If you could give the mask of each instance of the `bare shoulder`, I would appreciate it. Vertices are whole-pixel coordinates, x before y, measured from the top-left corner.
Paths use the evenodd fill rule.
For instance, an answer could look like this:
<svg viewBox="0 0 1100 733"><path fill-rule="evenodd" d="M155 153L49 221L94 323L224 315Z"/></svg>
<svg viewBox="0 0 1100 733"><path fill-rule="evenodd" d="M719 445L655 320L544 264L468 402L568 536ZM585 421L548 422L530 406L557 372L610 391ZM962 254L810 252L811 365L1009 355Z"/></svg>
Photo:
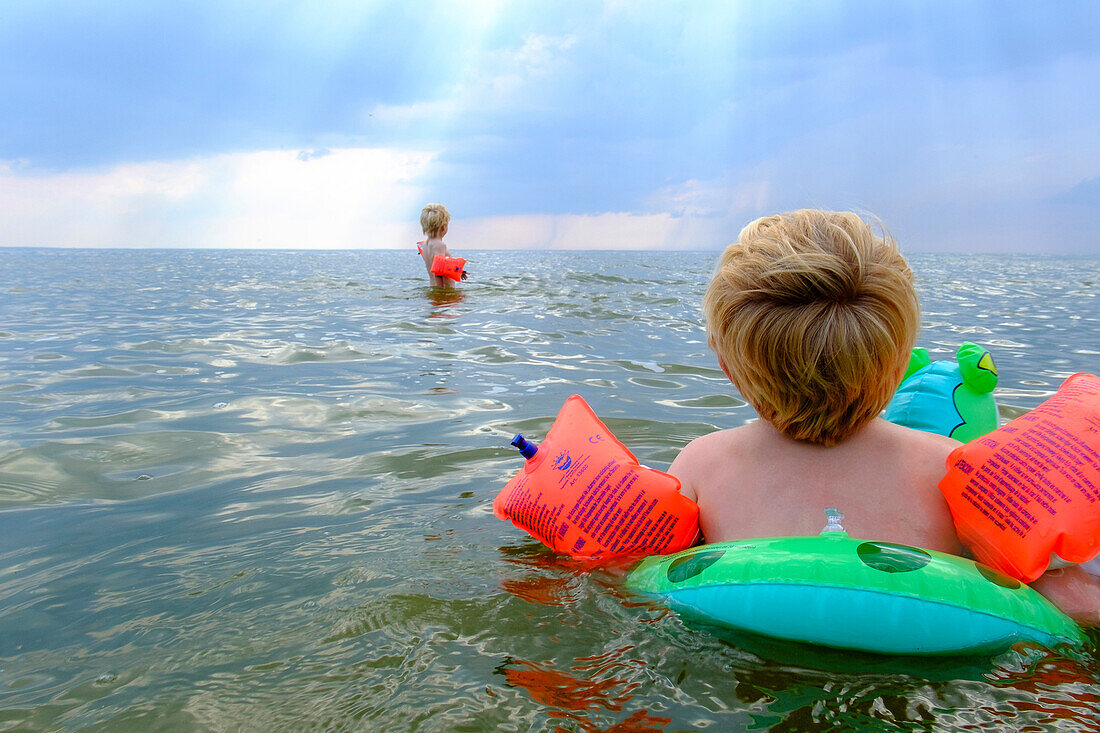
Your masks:
<svg viewBox="0 0 1100 733"><path fill-rule="evenodd" d="M964 444L945 436L901 427L906 457L902 465L912 478L913 486L934 496L937 502L943 501L938 485L946 474L950 454Z"/></svg>
<svg viewBox="0 0 1100 733"><path fill-rule="evenodd" d="M947 470L947 461L951 452L964 444L949 437L892 424L884 421L880 421L887 429L891 448L900 459L903 475L907 476L911 485L917 489L918 493L934 497L936 503L943 502L938 487Z"/></svg>
<svg viewBox="0 0 1100 733"><path fill-rule="evenodd" d="M736 428L716 431L697 437L684 447L673 464L681 463L687 465L719 456L728 456L729 452L735 450L748 440L746 426Z"/></svg>
<svg viewBox="0 0 1100 733"><path fill-rule="evenodd" d="M938 464L938 468L942 469L949 454L954 450L962 445L959 441L940 435L893 424L880 419L878 423L890 442L904 449L904 454L910 457L916 463L925 463Z"/></svg>
<svg viewBox="0 0 1100 733"><path fill-rule="evenodd" d="M681 483L682 493L692 499L697 499L697 490L704 476L713 471L713 467L736 459L748 441L747 426L717 431L697 437L684 447L669 467L668 472L677 477Z"/></svg>
<svg viewBox="0 0 1100 733"><path fill-rule="evenodd" d="M450 255L447 246L442 239L429 238L423 247L426 256L433 258L436 256L441 255L449 257Z"/></svg>

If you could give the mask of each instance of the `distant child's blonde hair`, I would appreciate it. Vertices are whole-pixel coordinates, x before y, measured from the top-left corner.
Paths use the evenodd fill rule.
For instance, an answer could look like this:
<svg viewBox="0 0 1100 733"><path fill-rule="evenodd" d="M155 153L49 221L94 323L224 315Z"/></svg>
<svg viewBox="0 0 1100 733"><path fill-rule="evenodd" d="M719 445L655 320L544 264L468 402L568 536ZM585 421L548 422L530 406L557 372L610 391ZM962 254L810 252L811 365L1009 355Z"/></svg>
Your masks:
<svg viewBox="0 0 1100 733"><path fill-rule="evenodd" d="M438 238L442 236L450 221L450 214L444 205L439 203L429 203L422 210L420 217L420 221L423 233L430 238Z"/></svg>
<svg viewBox="0 0 1100 733"><path fill-rule="evenodd" d="M879 236L855 213L802 210L757 219L742 230L737 241L725 250L703 300L709 341L737 389L764 419L789 438L831 446L859 430L883 410L898 386L915 340L920 314L911 271L891 238Z"/></svg>

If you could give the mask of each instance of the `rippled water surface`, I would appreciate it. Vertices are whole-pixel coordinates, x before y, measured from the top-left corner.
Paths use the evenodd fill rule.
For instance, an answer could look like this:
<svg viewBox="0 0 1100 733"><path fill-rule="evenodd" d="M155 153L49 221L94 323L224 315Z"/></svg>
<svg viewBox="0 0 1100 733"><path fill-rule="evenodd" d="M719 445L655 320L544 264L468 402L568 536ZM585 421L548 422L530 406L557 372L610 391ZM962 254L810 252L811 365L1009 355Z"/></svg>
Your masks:
<svg viewBox="0 0 1100 733"><path fill-rule="evenodd" d="M520 465L508 441L517 430L541 439L566 396L579 392L644 463L664 468L691 437L752 418L706 349L698 307L716 253L468 253L472 279L452 295L429 291L416 254L399 252L86 251L0 249L0 730L286 730L485 731L928 729L1100 730L1100 666L1095 648L1073 654L1023 646L991 659L918 660L868 657L714 634L621 590L621 572L582 570L491 515L490 500ZM947 359L963 339L991 347L1000 368L999 404L1006 419L1036 406L1071 372L1100 372L1100 259L917 257L911 259L925 310L921 343Z"/></svg>

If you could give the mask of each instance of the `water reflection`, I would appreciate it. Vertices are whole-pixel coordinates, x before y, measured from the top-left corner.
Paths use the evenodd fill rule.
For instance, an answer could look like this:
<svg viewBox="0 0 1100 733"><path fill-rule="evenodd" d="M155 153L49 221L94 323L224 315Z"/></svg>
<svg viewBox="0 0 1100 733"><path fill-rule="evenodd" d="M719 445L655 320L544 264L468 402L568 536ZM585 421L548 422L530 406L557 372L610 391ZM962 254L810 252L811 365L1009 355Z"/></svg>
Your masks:
<svg viewBox="0 0 1100 733"><path fill-rule="evenodd" d="M445 309L461 304L466 298L465 290L458 288L446 288L432 287L425 289L428 302L437 309L429 314L429 318L456 318L458 314L449 312Z"/></svg>
<svg viewBox="0 0 1100 733"><path fill-rule="evenodd" d="M533 543L520 546L501 547L500 552L503 561L526 570L521 578L503 578L500 582L501 589L518 598L531 603L555 607L563 607L576 603L582 596L589 566L565 556L549 553L539 544Z"/></svg>
<svg viewBox="0 0 1100 733"><path fill-rule="evenodd" d="M537 662L510 658L494 670L496 674L504 675L507 685L523 689L539 704L555 709L546 712L548 718L570 721L582 731L613 733L640 733L644 731L663 731L673 719L649 715L649 710L637 710L622 720L605 726L589 719L588 713L600 709L619 714L633 698L633 693L642 683L627 678L607 674L618 669L629 671L632 647L625 647L600 656L574 659L568 671L557 669L551 661Z"/></svg>
<svg viewBox="0 0 1100 733"><path fill-rule="evenodd" d="M555 669L550 662L540 663L511 659L496 669L498 674L503 674L510 685L526 689L535 700L545 705L576 711L599 708L618 712L631 698L629 692L638 686L619 678L612 677L600 680L585 678Z"/></svg>
<svg viewBox="0 0 1100 733"><path fill-rule="evenodd" d="M994 669L985 678L994 689L1000 688L1006 691L982 706L983 710L993 715L1025 718L1048 729L1085 730L1100 731L1100 685L1097 678L1097 671L1085 662L1057 654L1051 654L1038 647L1020 645L1020 658L1025 664ZM1088 726L1082 721L1091 721Z"/></svg>

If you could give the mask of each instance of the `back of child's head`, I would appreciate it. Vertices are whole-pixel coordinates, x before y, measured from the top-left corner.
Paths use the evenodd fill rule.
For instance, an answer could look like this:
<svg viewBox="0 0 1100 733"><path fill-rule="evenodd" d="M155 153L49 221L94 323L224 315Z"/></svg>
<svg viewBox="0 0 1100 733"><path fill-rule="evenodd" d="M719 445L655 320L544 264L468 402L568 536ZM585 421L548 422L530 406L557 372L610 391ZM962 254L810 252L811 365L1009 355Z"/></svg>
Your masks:
<svg viewBox="0 0 1100 733"><path fill-rule="evenodd" d="M439 203L429 203L423 209L420 216L420 221L423 233L430 238L438 238L442 236L449 223L450 215L445 206Z"/></svg>
<svg viewBox="0 0 1100 733"><path fill-rule="evenodd" d="M911 271L890 237L878 237L856 213L803 210L757 219L742 230L737 241L725 249L703 301L709 341L739 391L764 419L787 437L829 446L858 431L884 409L898 386L919 326L919 308Z"/></svg>

